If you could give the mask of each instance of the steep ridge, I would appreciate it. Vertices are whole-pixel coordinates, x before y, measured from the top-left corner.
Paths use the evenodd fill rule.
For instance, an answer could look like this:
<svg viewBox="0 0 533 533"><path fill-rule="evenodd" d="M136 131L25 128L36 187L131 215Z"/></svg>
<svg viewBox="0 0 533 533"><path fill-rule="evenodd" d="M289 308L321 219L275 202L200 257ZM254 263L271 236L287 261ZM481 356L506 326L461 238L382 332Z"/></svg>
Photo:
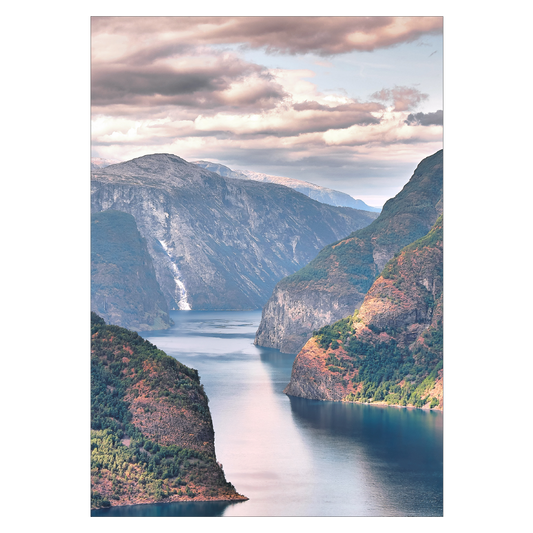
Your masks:
<svg viewBox="0 0 533 533"><path fill-rule="evenodd" d="M327 244L369 224L377 217L374 213L322 204L286 187L222 177L170 154L154 154L107 167L92 173L91 197L92 211L118 210L133 215L153 261L158 282L171 309L257 309L263 306L278 281L307 263Z"/></svg>
<svg viewBox="0 0 533 533"><path fill-rule="evenodd" d="M110 326L98 315L91 313L91 507L96 508L144 503L201 500L245 500L225 478L221 465L215 460L214 432L207 399L196 370L185 366L133 332L117 326Z"/></svg>
<svg viewBox="0 0 533 533"><path fill-rule="evenodd" d="M274 183L286 186L295 190L315 200L329 205L350 207L357 209L379 213L382 209L369 206L360 199L355 199L348 194L301 180L285 177L276 176L245 170L235 171L224 165L219 164L207 161L195 161L194 164L225 177L241 179L246 179L268 183Z"/></svg>
<svg viewBox="0 0 533 533"><path fill-rule="evenodd" d="M96 312L109 323L136 330L167 329L170 325L168 307L157 281L153 264L147 248L146 241L140 235L132 215L116 211L108 211L91 215L91 310Z"/></svg>
<svg viewBox="0 0 533 533"><path fill-rule="evenodd" d="M443 154L441 150L420 163L409 181L398 195L386 203L381 214L373 223L341 240L326 246L312 262L294 274L281 280L276 286L262 313L262 319L255 338L255 345L276 348L285 353L297 353L311 336L312 331L347 316L360 306L368 290L388 260L403 247L426 234L442 211Z"/></svg>
<svg viewBox="0 0 533 533"><path fill-rule="evenodd" d="M403 248L400 254L389 261L368 292L360 309L351 316L316 331L295 359L290 382L284 392L289 395L322 400L363 402L442 409L443 403L443 228L441 215L428 235Z"/></svg>

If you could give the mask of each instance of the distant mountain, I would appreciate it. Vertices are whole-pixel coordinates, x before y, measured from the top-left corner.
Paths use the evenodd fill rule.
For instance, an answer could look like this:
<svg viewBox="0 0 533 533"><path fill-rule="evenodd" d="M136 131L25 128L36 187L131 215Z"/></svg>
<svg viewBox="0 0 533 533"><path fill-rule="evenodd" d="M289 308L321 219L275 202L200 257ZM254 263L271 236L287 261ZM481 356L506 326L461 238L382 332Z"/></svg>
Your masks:
<svg viewBox="0 0 533 533"><path fill-rule="evenodd" d="M441 215L428 235L403 248L399 254L389 261L366 295L361 308L349 317L315 331L295 360L290 383L285 390L287 394L311 399L366 402L439 409L443 408L443 227Z"/></svg>
<svg viewBox="0 0 533 533"><path fill-rule="evenodd" d="M110 166L92 173L91 202L93 212L113 210L129 213L134 217L140 233L145 240L154 265L157 280L170 309L257 309L263 307L278 280L304 266L325 246L372 222L378 214L344 207L334 207L317 202L289 188L277 185L226 178L170 154L153 154Z"/></svg>
<svg viewBox="0 0 533 533"><path fill-rule="evenodd" d="M238 179L245 179L267 183L274 183L288 187L298 191L313 199L326 204L336 206L342 206L379 213L382 208L371 207L361 200L355 199L349 195L335 190L323 187L301 180L284 177L274 176L246 170L235 171L226 166L219 164L206 161L195 161L194 164L223 176Z"/></svg>
<svg viewBox="0 0 533 533"><path fill-rule="evenodd" d="M248 499L238 494L232 484L226 481L222 467L216 460L213 425L206 395L201 384L197 371L178 362L132 331L116 326L106 325L105 321L95 313L91 313L91 508L97 508L159 502L224 500L229 501L240 501Z"/></svg>
<svg viewBox="0 0 533 533"><path fill-rule="evenodd" d="M313 331L347 316L360 306L366 293L389 259L403 247L426 234L442 212L443 154L442 150L420 162L409 182L397 195L386 203L381 214L373 223L341 240L326 246L312 262L294 274L283 279L278 283L263 310L262 319L254 342L261 346L276 348L286 353L297 353L310 337Z"/></svg>
<svg viewBox="0 0 533 533"><path fill-rule="evenodd" d="M137 330L165 329L170 326L167 303L157 281L152 260L147 248L146 241L141 236L137 228L134 217L129 214L112 210L91 214L91 310L96 312L109 323Z"/></svg>
<svg viewBox="0 0 533 533"><path fill-rule="evenodd" d="M97 169L104 168L110 165L119 163L120 161L116 160L112 160L101 158L91 158L91 170L95 170Z"/></svg>
<svg viewBox="0 0 533 533"><path fill-rule="evenodd" d="M248 176L239 171L235 171L224 165L207 161L200 160L202 161L192 161L191 163L210 171L219 174L220 176L238 179L249 179Z"/></svg>

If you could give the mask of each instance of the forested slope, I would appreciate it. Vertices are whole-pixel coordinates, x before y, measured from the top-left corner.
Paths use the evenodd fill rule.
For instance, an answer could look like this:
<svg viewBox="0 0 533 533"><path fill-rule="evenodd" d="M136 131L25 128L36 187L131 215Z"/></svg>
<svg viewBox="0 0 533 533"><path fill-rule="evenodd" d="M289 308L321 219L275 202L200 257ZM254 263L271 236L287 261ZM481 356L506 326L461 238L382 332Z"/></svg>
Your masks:
<svg viewBox="0 0 533 533"><path fill-rule="evenodd" d="M222 468L216 461L214 442L214 432L207 399L196 370L189 368L163 352L134 332L117 326L107 325L95 312L91 315L91 508L121 505L188 500L245 500L225 478Z"/></svg>
<svg viewBox="0 0 533 533"><path fill-rule="evenodd" d="M442 409L443 402L443 226L441 216L428 235L407 246L385 266L382 273L369 290L360 309L350 316L316 331L298 355L294 363L290 383L285 390L286 394L313 399L354 401Z"/></svg>

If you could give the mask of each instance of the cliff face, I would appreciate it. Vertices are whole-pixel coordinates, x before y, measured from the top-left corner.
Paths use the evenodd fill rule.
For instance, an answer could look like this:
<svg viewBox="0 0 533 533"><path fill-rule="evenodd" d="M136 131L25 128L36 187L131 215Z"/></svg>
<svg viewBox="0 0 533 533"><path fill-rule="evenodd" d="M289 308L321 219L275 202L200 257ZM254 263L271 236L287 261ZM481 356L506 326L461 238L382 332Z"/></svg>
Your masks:
<svg viewBox="0 0 533 533"><path fill-rule="evenodd" d="M285 353L297 353L311 336L313 330L347 316L362 304L365 295L384 266L401 248L426 234L442 211L442 193L443 167L441 150L420 163L409 181L398 195L387 202L378 218L371 224L341 240L325 247L314 260L296 273L281 280L276 286L272 295L263 309L262 319L256 335L255 344L262 346L276 348Z"/></svg>
<svg viewBox="0 0 533 533"><path fill-rule="evenodd" d="M442 300L443 296L443 235L442 216L427 235L406 247L386 265L382 273L369 290L360 309L351 316L316 331L295 359L290 383L284 391L290 395L320 400L373 402L397 405L443 409L443 348L442 344L443 330Z"/></svg>
<svg viewBox="0 0 533 533"><path fill-rule="evenodd" d="M213 427L206 395L199 381L197 371L184 366L133 332L116 326L109 326L93 312L91 335L91 508L121 505L189 500L244 500L225 479L221 466L216 462Z"/></svg>
<svg viewBox="0 0 533 533"><path fill-rule="evenodd" d="M164 298L156 278L153 264L146 245L146 241L142 238L131 215L115 211L108 211L101 213L96 213L91 216L91 310L97 313L110 323L136 330L165 329L170 326L167 303Z"/></svg>
<svg viewBox="0 0 533 533"><path fill-rule="evenodd" d="M279 279L293 272L311 260L325 245L369 224L377 216L372 213L322 204L285 187L222 177L169 154L155 154L115 165L93 172L91 198L93 213L110 209L131 213L134 217L141 234L145 239L153 261L158 282L171 309L256 309L262 307Z"/></svg>

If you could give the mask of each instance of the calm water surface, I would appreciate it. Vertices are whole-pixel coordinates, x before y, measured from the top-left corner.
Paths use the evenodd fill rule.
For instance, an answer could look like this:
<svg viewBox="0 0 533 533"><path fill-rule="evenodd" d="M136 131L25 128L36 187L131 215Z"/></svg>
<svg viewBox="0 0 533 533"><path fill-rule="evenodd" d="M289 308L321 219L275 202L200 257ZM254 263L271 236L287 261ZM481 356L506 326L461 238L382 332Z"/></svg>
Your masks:
<svg viewBox="0 0 533 533"><path fill-rule="evenodd" d="M233 483L239 493L246 495L251 500L232 504L201 502L142 505L93 511L93 516L443 516L443 416L437 412L307 400L285 396L283 390L289 382L294 355L282 354L278 351L254 346L253 342L262 312L212 312L178 311L171 313L175 325L171 330L140 333L169 355L198 370L208 396L214 425L217 460L222 463L227 480Z"/></svg>

